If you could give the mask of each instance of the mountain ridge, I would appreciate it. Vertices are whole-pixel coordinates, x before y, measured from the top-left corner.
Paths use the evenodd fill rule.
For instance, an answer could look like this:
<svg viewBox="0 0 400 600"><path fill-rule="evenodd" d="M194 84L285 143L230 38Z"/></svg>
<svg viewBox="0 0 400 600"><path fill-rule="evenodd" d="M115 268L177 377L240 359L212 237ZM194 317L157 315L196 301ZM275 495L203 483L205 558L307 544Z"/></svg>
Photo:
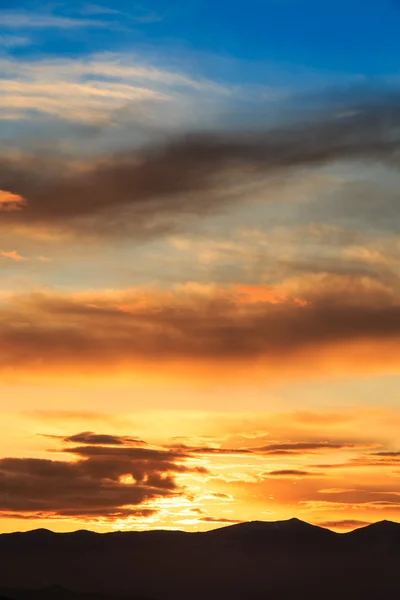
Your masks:
<svg viewBox="0 0 400 600"><path fill-rule="evenodd" d="M309 530L318 530L329 531L341 536L345 536L361 530L388 530L390 527L397 528L400 533L400 522L393 521L385 519L346 531L342 532L337 532L330 528L315 524L294 517L286 520L269 521L257 520L245 521L219 527L203 531L190 531L171 529L167 529L131 530L127 531L122 530L99 532L87 529L81 529L65 532L58 532L44 528L39 528L30 530L0 533L0 538L7 536L39 535L44 536L48 535L63 536L81 535L106 536L120 535L169 533L170 534L185 534L189 535L208 534L219 532L239 530L243 531L252 529L267 530L273 528L288 529L294 531L307 528L308 526Z"/></svg>

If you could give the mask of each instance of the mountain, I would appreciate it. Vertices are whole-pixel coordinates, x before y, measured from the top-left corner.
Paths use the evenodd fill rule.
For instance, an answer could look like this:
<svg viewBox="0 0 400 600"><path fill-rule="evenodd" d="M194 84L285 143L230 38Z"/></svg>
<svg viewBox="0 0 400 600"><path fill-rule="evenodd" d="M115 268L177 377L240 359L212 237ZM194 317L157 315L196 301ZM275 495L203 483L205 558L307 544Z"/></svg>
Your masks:
<svg viewBox="0 0 400 600"><path fill-rule="evenodd" d="M274 522L256 521L244 522L221 528L208 532L207 535L220 536L238 536L242 537L246 536L259 537L265 542L291 539L304 542L312 539L317 540L332 539L336 534L330 530L307 523L296 518Z"/></svg>
<svg viewBox="0 0 400 600"><path fill-rule="evenodd" d="M81 531L60 535L46 530L0 535L0 595L16 600L113 600L111 596L121 594L132 597L147 597L163 600L284 600L293 596L314 600L360 599L365 600L388 597L400 597L400 579L397 574L400 555L400 525L386 521L345 534L340 534L294 519L286 521L242 523L204 533L191 533L167 531L96 533ZM40 590L35 592L21 591L20 587Z"/></svg>
<svg viewBox="0 0 400 600"><path fill-rule="evenodd" d="M381 553L383 552L392 553L396 553L400 552L400 524L384 520L355 530L347 534L349 543L352 541L355 545L366 544L375 552Z"/></svg>

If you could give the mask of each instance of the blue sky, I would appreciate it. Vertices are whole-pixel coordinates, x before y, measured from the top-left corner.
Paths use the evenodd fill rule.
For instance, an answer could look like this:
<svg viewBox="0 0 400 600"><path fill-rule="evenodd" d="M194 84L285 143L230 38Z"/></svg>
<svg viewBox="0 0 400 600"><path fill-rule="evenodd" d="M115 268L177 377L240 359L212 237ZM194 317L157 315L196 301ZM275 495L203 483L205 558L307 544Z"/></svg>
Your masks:
<svg viewBox="0 0 400 600"><path fill-rule="evenodd" d="M400 9L397 0L372 1L256 0L229 2L225 0L152 0L141 2L124 0L89 2L57 2L2 0L0 14L0 79L2 83L0 102L1 140L13 145L52 138L65 147L84 132L81 150L131 144L133 137L140 143L150 130L172 131L243 122L274 114L271 110L273 106L281 110L283 101L294 99L297 107L299 94L347 86L392 84L397 82L400 39L398 32ZM136 120L134 136L132 132L132 119L126 119L127 106L136 107L140 101L145 104ZM107 113L119 125L106 132L100 131ZM82 86L107 87L103 92L103 106L96 90L82 90ZM76 86L81 86L82 100L78 100ZM51 86L52 106L47 95ZM88 93L97 95L88 102ZM110 101L105 109L106 95Z"/></svg>
<svg viewBox="0 0 400 600"><path fill-rule="evenodd" d="M188 63L223 78L263 78L262 64L273 62L290 71L298 68L315 70L323 72L360 74L370 78L397 73L400 44L398 33L400 10L398 0L384 0L378 3L370 0L326 0L253 0L236 2L205 0L152 0L140 3L123 0L108 1L100 0L94 4L73 1L48 3L3 0L0 18L0 29L11 50L11 34L16 38L16 46L11 51L19 56L43 53L51 55L74 56L95 52L146 49L149 53L170 52L185 61L185 52L189 53ZM229 68L221 58L247 62L247 68Z"/></svg>

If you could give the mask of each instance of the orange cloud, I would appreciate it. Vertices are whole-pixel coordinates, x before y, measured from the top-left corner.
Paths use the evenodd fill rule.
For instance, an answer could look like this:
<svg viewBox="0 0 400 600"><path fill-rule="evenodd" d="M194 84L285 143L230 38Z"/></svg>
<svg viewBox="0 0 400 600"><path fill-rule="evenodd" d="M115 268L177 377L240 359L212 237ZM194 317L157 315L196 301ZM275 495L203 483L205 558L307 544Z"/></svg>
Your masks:
<svg viewBox="0 0 400 600"><path fill-rule="evenodd" d="M334 277L331 290L326 279L322 292L313 292L312 300L305 292L301 297L305 304L289 299L278 302L244 303L231 288L182 288L165 292L160 290L134 290L67 294L46 292L23 295L3 294L3 302L0 308L0 368L3 372L54 373L70 370L77 373L153 372L157 370L160 375L239 377L306 375L341 372L400 371L400 301L386 289L371 288L369 281L343 277L341 294L337 296ZM25 325L21 330L21 316Z"/></svg>
<svg viewBox="0 0 400 600"><path fill-rule="evenodd" d="M252 304L262 303L277 304L288 302L292 302L301 306L305 306L309 303L305 300L300 298L292 297L282 288L271 286L260 286L236 285L234 289L238 292L240 302Z"/></svg>
<svg viewBox="0 0 400 600"><path fill-rule="evenodd" d="M19 211L26 203L25 199L21 195L17 194L4 190L0 189L0 212L10 212Z"/></svg>
<svg viewBox="0 0 400 600"><path fill-rule="evenodd" d="M4 252L6 251L0 251L0 257L8 258L17 262L27 260L22 256L17 252L15 251Z"/></svg>

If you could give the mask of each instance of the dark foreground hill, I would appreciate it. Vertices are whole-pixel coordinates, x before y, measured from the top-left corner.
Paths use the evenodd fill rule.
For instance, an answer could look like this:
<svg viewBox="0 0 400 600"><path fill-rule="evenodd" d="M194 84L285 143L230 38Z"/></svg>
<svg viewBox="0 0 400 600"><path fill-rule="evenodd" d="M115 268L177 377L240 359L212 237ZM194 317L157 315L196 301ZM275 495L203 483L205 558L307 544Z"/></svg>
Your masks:
<svg viewBox="0 0 400 600"><path fill-rule="evenodd" d="M345 534L339 534L293 519L275 523L255 522L236 525L204 533L191 533L160 531L99 534L83 531L67 534L56 534L46 530L0 535L0 595L17 600L113 600L110 595L120 594L168 600L279 600L291 598L335 600L342 599L370 600L378 598L400 598L400 525L385 521ZM94 592L96 596L66 596L67 591L55 587L32 595L15 592L15 588L50 588L59 585L80 594Z"/></svg>
<svg viewBox="0 0 400 600"><path fill-rule="evenodd" d="M84 593L74 592L58 585L46 588L36 589L18 589L12 588L4 591L7 596L0 596L0 600L155 600L148 597L140 596L122 596L100 593Z"/></svg>
<svg viewBox="0 0 400 600"><path fill-rule="evenodd" d="M148 597L140 596L122 596L100 593L84 593L74 592L58 585L46 588L34 589L17 589L13 588L5 590L6 596L0 596L0 600L155 600Z"/></svg>

